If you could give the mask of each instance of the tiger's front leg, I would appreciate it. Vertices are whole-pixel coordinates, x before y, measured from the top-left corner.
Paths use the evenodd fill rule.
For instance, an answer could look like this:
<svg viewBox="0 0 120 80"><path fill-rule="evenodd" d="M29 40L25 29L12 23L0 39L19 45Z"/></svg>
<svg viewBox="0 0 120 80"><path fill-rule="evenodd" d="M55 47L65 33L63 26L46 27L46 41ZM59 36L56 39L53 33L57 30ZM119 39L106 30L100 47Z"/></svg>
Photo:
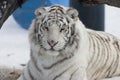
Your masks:
<svg viewBox="0 0 120 80"><path fill-rule="evenodd" d="M77 68L75 69L71 68L71 69L61 74L53 79L54 80L88 80L87 77L85 69L81 69Z"/></svg>
<svg viewBox="0 0 120 80"><path fill-rule="evenodd" d="M87 78L86 71L84 70L79 70L79 69L71 75L71 79L69 80L89 80Z"/></svg>

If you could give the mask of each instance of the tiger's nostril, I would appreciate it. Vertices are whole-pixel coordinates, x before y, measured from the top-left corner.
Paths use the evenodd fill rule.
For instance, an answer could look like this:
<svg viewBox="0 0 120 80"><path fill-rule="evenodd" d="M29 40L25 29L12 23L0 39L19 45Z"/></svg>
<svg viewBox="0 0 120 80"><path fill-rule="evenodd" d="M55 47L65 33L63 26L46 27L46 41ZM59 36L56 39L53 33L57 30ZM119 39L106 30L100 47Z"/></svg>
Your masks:
<svg viewBox="0 0 120 80"><path fill-rule="evenodd" d="M53 47L58 43L52 40L47 42L49 43L48 44L52 47Z"/></svg>

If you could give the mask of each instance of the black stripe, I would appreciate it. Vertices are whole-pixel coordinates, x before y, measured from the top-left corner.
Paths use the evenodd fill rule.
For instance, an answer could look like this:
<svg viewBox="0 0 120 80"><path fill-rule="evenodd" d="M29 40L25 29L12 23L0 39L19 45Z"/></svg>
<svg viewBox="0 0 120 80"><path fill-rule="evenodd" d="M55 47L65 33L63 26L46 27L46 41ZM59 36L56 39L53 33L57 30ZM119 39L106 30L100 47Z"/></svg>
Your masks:
<svg viewBox="0 0 120 80"><path fill-rule="evenodd" d="M77 40L75 34L75 26L74 23L70 29L71 31L71 36L69 37L69 41L68 42L69 46L71 46L76 42L77 44ZM77 34L76 33L76 35L77 35Z"/></svg>
<svg viewBox="0 0 120 80"><path fill-rule="evenodd" d="M63 14L65 14L63 10L59 9L56 10L58 10Z"/></svg>
<svg viewBox="0 0 120 80"><path fill-rule="evenodd" d="M48 12L56 11L56 9L52 8L54 9L50 9Z"/></svg>
<svg viewBox="0 0 120 80"><path fill-rule="evenodd" d="M70 21L68 18L68 17L66 17L66 20L69 25Z"/></svg>
<svg viewBox="0 0 120 80"><path fill-rule="evenodd" d="M30 68L30 66L29 63L27 67L29 75L32 80L35 80L32 74Z"/></svg>
<svg viewBox="0 0 120 80"><path fill-rule="evenodd" d="M33 54L31 50L31 60L32 60L34 64L33 64L40 73L43 74L42 70L37 66L37 62L35 58L34 59Z"/></svg>
<svg viewBox="0 0 120 80"><path fill-rule="evenodd" d="M94 55L96 52L96 47L94 38L93 34L89 33L91 35L89 35L92 42L93 43L91 47L93 47L93 55L91 59L88 63L89 66L93 61L94 59Z"/></svg>
<svg viewBox="0 0 120 80"><path fill-rule="evenodd" d="M72 67L75 65L71 65L71 66L58 75L57 75L52 79L55 80L59 77L66 72Z"/></svg>
<svg viewBox="0 0 120 80"><path fill-rule="evenodd" d="M105 35L107 38L104 39L106 50L107 48L107 55L108 59L106 60L106 64L109 63L111 62L109 62L111 55L110 57L111 52L111 48L109 43L110 41L109 36L108 36L104 34L102 35ZM105 75L106 73L105 77L109 77L108 72L109 74L109 72L111 68L109 67L113 65L110 65L106 70Z"/></svg>
<svg viewBox="0 0 120 80"><path fill-rule="evenodd" d="M72 80L73 75L79 70L77 68L71 75L70 79L68 80Z"/></svg>
<svg viewBox="0 0 120 80"><path fill-rule="evenodd" d="M104 38L101 36L100 37L102 39L103 43L104 46L104 42L107 42L108 46L106 46L110 48L108 49L111 50L111 47L110 47L109 43L110 41L109 36L108 39ZM110 77L111 76L110 73L111 75L111 70L114 63L112 62L111 64L106 71L108 71L108 72L107 76ZM102 35L103 35L107 37L107 35L106 35L102 33ZM111 52L110 53L111 55ZM111 57L111 56L110 55L110 57Z"/></svg>
<svg viewBox="0 0 120 80"><path fill-rule="evenodd" d="M114 63L114 72L113 70L112 74L113 76L118 68L118 66L119 62L118 64L119 58L118 52L116 55L117 55L116 60Z"/></svg>
<svg viewBox="0 0 120 80"><path fill-rule="evenodd" d="M50 7L51 8L57 8L65 10L64 9L64 8L58 5L55 5Z"/></svg>
<svg viewBox="0 0 120 80"><path fill-rule="evenodd" d="M107 60L109 63L109 60L111 56L110 57L111 51L110 45L108 40L107 42L106 40L107 44L108 45L106 45L108 49L108 60ZM106 77L109 77L109 72L112 64L107 68L105 73L107 73Z"/></svg>
<svg viewBox="0 0 120 80"><path fill-rule="evenodd" d="M24 71L22 75L23 75L23 80L27 80L25 76Z"/></svg>
<svg viewBox="0 0 120 80"><path fill-rule="evenodd" d="M67 29L65 28L66 35L64 35L68 38L70 36L68 36L70 33L69 26L64 26L68 28Z"/></svg>
<svg viewBox="0 0 120 80"><path fill-rule="evenodd" d="M72 36L69 38L68 45L71 46L75 43L75 41L74 36Z"/></svg>
<svg viewBox="0 0 120 80"><path fill-rule="evenodd" d="M46 16L44 16L38 20L41 20L41 25L43 23L46 18Z"/></svg>
<svg viewBox="0 0 120 80"><path fill-rule="evenodd" d="M58 61L53 64L50 65L52 66L45 67L45 66L42 68L46 69L50 69L59 64L69 59L65 57L66 58L62 58L64 59Z"/></svg>
<svg viewBox="0 0 120 80"><path fill-rule="evenodd" d="M94 33L95 35L92 37L94 39L94 42L96 42L95 46L96 46L95 49L97 49L98 51L95 51L95 53L94 54L97 54L97 56L95 57L95 56L93 55L94 56L93 59L94 59L94 57L95 57L95 60L93 61L93 66L92 67L96 68L95 71L92 75L91 77L96 77L97 74L100 70L98 69L98 66L100 63L98 63L99 61L98 60L101 60L101 59L103 55L102 54L103 53L103 49L102 52L100 51L100 46L101 44L99 44L99 41L101 41L96 37L97 36L96 33ZM96 58L96 57L98 57ZM90 63L89 63L90 64Z"/></svg>
<svg viewBox="0 0 120 80"><path fill-rule="evenodd" d="M109 57L110 53L110 46L108 42L108 39L105 39L104 43L105 41L104 45L105 44L106 51L108 52L106 52L107 56L106 62L104 65L103 70L107 65L106 64L109 63L110 55ZM105 75L104 75L106 78L108 70L106 68L104 72Z"/></svg>
<svg viewBox="0 0 120 80"><path fill-rule="evenodd" d="M58 17L61 18L57 21L59 22L60 21L64 24L66 23L63 21L63 17ZM60 24L61 24L61 23L60 22Z"/></svg>
<svg viewBox="0 0 120 80"><path fill-rule="evenodd" d="M100 37L100 35L98 35L99 37L97 38L103 43L101 43L103 47L102 54L103 52L104 57L108 57L107 58L105 61L104 59L106 59L102 57L101 60L103 58L104 61L106 62L101 66L102 71L101 69L101 74L99 74L100 77L105 68L109 57L108 56L108 52L104 52L108 50L107 49L106 47L107 47L105 43L105 41L100 40L99 36ZM104 40L105 40L105 39L104 38ZM105 75L104 76L105 78Z"/></svg>
<svg viewBox="0 0 120 80"><path fill-rule="evenodd" d="M34 32L37 33L38 33L38 31L37 26L38 28L36 21L37 23L37 19L36 18L34 25Z"/></svg>
<svg viewBox="0 0 120 80"><path fill-rule="evenodd" d="M119 48L118 41L116 41L114 45L113 43L113 45L116 51L116 56L117 54L116 60L114 64L114 70L112 74L114 75L117 69L118 69L119 59L119 52L118 54L119 50L118 51Z"/></svg>
<svg viewBox="0 0 120 80"><path fill-rule="evenodd" d="M120 49L120 46L118 40L116 40L114 44L114 46L115 44L117 48Z"/></svg>
<svg viewBox="0 0 120 80"><path fill-rule="evenodd" d="M117 61L118 61L118 56L116 58L113 59L113 62L111 62L111 66L109 66L105 73L107 73L107 75L105 77L111 77L112 75L114 75L115 71L117 70L117 66L118 66ZM108 56L108 54L111 54L110 50L111 49L109 43L110 41L109 37L107 35L103 34L105 36L107 37L107 39L106 38L104 38L104 42L107 42L107 44L106 44L106 48L109 47L109 50L107 49L109 52L107 52L107 56ZM104 64L104 68L108 60L108 59L107 60L106 63ZM112 57L111 55L110 57ZM117 50L116 50L117 51ZM117 54L116 54L117 55ZM109 57L108 57L109 58ZM114 67L114 68L113 68Z"/></svg>
<svg viewBox="0 0 120 80"><path fill-rule="evenodd" d="M75 24L72 24L71 27L71 35L74 35L75 33Z"/></svg>

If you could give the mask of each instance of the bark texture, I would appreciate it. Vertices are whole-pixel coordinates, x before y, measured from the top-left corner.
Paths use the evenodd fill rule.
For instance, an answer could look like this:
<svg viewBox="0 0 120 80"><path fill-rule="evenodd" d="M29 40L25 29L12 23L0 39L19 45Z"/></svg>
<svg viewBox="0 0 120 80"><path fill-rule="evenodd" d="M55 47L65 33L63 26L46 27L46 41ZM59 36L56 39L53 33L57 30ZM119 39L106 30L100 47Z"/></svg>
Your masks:
<svg viewBox="0 0 120 80"><path fill-rule="evenodd" d="M77 1L81 4L79 5L88 6L92 6L100 4L106 4L117 7L120 7L120 0L79 0Z"/></svg>
<svg viewBox="0 0 120 80"><path fill-rule="evenodd" d="M0 28L1 28L6 19L19 7L21 7L22 4L28 0L0 0Z"/></svg>

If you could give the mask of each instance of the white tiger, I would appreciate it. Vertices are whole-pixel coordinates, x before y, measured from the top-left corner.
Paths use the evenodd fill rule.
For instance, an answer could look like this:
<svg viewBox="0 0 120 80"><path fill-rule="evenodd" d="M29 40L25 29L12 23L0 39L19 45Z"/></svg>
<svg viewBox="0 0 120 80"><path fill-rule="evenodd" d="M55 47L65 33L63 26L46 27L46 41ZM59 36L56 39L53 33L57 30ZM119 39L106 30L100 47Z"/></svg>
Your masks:
<svg viewBox="0 0 120 80"><path fill-rule="evenodd" d="M68 8L58 5L54 5L54 6L38 8L35 12L36 16L36 18L34 19L30 28L30 32L29 36L30 42L31 55L31 59L28 64L26 68L24 69L22 74L18 80L94 80L101 79L107 77L117 76L120 75L120 40L119 40L115 37L107 33L86 29L84 24L79 20L77 10L76 10L72 8Z"/></svg>

